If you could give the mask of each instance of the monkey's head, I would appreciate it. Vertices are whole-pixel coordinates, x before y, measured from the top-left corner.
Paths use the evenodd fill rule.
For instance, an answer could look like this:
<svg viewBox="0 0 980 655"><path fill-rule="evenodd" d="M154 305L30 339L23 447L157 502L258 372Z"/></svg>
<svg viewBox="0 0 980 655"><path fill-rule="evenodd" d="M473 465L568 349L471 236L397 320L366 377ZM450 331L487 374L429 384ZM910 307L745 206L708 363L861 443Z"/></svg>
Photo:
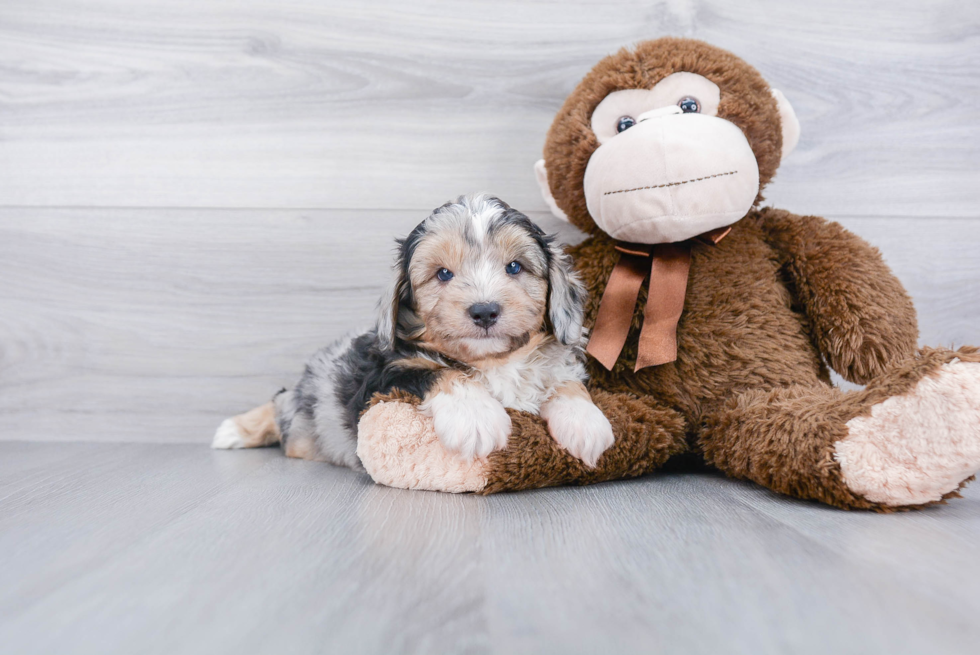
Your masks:
<svg viewBox="0 0 980 655"><path fill-rule="evenodd" d="M535 167L541 190L553 211L589 234L604 232L618 240L650 244L681 241L736 222L762 199L761 191L775 173L781 159L797 144L800 126L791 107L782 94L772 89L755 69L732 54L694 39L665 38L644 43L603 59L587 75L567 99L549 130L542 159Z"/></svg>

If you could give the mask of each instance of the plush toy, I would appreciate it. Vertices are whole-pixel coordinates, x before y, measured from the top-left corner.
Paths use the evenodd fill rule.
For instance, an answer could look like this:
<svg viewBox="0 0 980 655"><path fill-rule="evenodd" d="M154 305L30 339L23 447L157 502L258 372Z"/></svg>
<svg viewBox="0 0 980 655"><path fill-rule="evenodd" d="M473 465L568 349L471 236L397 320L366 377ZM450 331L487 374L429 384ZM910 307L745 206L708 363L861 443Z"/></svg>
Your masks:
<svg viewBox="0 0 980 655"><path fill-rule="evenodd" d="M664 38L604 58L571 93L552 124L536 173L551 209L590 236L570 251L590 293L587 310L590 392L615 429L615 443L591 469L559 448L539 417L510 411L514 429L506 449L467 463L443 451L428 419L417 410L418 399L402 392L376 398L359 423L358 456L378 483L399 487L486 493L634 477L655 471L676 455L693 454L732 477L751 480L780 493L842 507L888 511L937 503L952 496L980 467L980 355L975 348L917 350L917 320L910 298L873 247L833 222L761 206L762 190L798 140L799 126L790 104L749 65L727 52L695 40ZM847 394L831 385L828 365L849 381L867 386Z"/></svg>

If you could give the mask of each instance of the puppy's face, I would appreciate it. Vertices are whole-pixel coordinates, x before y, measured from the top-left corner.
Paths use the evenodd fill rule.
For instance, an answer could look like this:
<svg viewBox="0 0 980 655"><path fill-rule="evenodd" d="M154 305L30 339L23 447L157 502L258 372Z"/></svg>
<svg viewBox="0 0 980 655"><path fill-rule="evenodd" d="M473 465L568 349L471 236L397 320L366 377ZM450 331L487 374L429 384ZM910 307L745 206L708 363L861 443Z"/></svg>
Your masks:
<svg viewBox="0 0 980 655"><path fill-rule="evenodd" d="M489 212L472 213L468 212L443 212L428 221L426 233L417 245L409 266L409 278L415 294L417 316L426 328L422 340L435 349L457 359L467 361L510 351L526 343L531 335L543 329L548 287L546 254L526 226Z"/></svg>
<svg viewBox="0 0 980 655"><path fill-rule="evenodd" d="M495 198L484 196L465 196L434 211L402 244L399 277L391 302L395 332L399 338L411 340L463 362L506 354L527 343L533 334L553 328L557 317L567 344L581 337L581 303L583 292L565 254L525 216ZM379 321L379 334L385 320Z"/></svg>

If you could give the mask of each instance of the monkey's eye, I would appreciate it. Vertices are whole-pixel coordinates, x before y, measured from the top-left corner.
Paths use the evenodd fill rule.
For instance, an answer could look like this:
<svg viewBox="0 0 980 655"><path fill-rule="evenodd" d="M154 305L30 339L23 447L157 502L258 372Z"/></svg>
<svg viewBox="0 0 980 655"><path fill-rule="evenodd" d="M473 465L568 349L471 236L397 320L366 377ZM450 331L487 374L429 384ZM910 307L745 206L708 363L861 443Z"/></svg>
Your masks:
<svg viewBox="0 0 980 655"><path fill-rule="evenodd" d="M686 96L676 103L681 108L683 113L699 113L701 108L699 101L695 98L690 96Z"/></svg>
<svg viewBox="0 0 980 655"><path fill-rule="evenodd" d="M505 270L507 274L512 275L516 275L521 272L522 266L519 262L513 261L506 265Z"/></svg>
<svg viewBox="0 0 980 655"><path fill-rule="evenodd" d="M636 124L636 122L634 118L630 116L623 116L618 119L617 128L617 133L620 133L628 129Z"/></svg>
<svg viewBox="0 0 980 655"><path fill-rule="evenodd" d="M437 271L436 276L439 280L443 282L447 282L453 278L454 274L446 268L441 268Z"/></svg>

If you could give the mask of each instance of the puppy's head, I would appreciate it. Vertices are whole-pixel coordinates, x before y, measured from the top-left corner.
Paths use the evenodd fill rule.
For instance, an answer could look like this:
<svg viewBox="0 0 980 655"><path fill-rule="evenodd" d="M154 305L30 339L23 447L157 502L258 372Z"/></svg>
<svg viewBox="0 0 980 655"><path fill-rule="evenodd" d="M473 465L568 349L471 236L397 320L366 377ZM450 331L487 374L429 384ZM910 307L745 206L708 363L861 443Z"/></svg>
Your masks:
<svg viewBox="0 0 980 655"><path fill-rule="evenodd" d="M377 329L382 349L394 349L398 340L414 342L464 362L505 354L525 344L533 334L548 330L565 345L581 345L584 289L564 251L524 215L493 196L468 195L437 209L399 244L399 256L395 266L395 281L382 303Z"/></svg>

